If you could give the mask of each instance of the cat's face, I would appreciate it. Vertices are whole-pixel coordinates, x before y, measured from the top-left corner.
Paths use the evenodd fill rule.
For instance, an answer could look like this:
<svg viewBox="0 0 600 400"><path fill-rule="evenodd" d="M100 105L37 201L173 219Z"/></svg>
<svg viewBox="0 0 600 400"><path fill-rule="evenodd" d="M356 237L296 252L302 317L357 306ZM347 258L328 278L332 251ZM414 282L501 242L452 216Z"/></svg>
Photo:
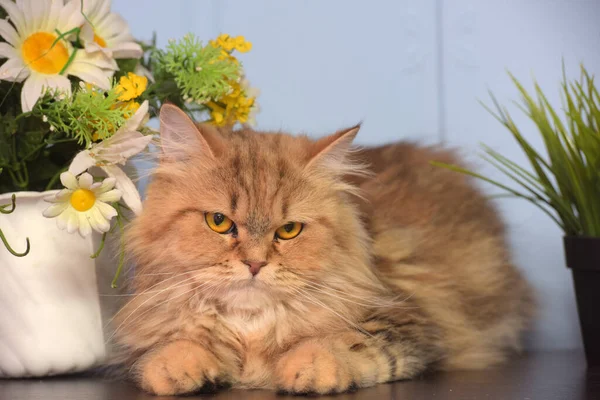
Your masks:
<svg viewBox="0 0 600 400"><path fill-rule="evenodd" d="M161 112L162 127L161 133L165 155L148 191L143 214L137 219L129 236L129 244L137 263L137 274L157 273L167 276L178 274L192 282L205 297L216 297L234 306L252 308L294 296L303 296L303 289L329 280L350 281L365 273L354 266L365 264L368 257L364 231L346 192L349 187L339 176L349 171L344 157L355 131L341 132L317 142L301 137L278 134L257 133L249 130L221 132L209 127L195 128L179 110L174 108Z"/></svg>

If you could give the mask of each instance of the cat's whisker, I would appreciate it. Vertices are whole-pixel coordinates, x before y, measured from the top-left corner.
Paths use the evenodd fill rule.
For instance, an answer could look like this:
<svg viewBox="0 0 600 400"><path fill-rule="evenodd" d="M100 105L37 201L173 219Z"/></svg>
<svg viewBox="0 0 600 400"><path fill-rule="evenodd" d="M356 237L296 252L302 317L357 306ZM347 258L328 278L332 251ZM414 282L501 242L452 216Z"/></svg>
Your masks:
<svg viewBox="0 0 600 400"><path fill-rule="evenodd" d="M166 291L172 290L179 287L187 285L187 284L190 280L197 279L198 275L194 275L182 281L177 282L170 286L166 288L162 289L144 301L133 310L121 323L117 328L109 340L114 336L117 331L136 311L148 302L157 296ZM107 326L111 324L114 319L119 315L121 311L125 310L128 307L123 307L108 321ZM137 297L147 294L147 291L139 294ZM158 283L164 283L164 282L173 278L169 278ZM153 285L153 287L157 286L158 285ZM182 273L178 276L183 275Z"/></svg>
<svg viewBox="0 0 600 400"><path fill-rule="evenodd" d="M191 272L187 271L180 273L176 274L173 276L166 279L162 280L146 289L146 290L140 293L135 293L134 296L141 296L147 294L154 288L157 286L162 284L170 280L187 274ZM107 322L107 326L117 317L124 308L122 308ZM179 282L174 285L176 285L182 282ZM129 294L125 294L126 297ZM117 296L119 295L115 295L113 296ZM198 272L200 271L195 271Z"/></svg>
<svg viewBox="0 0 600 400"><path fill-rule="evenodd" d="M362 306L368 308L394 308L398 309L415 308L413 307L408 307L400 306L396 304L374 303L376 302L370 303L365 303L352 300L347 298L327 291L321 288L314 288L309 286L304 288L315 293L321 293L344 301L350 303Z"/></svg>
<svg viewBox="0 0 600 400"><path fill-rule="evenodd" d="M172 298L168 298L163 301L158 303L142 312L129 322L130 325L141 318L144 315L167 302L182 296L190 292L194 291L204 285L200 284L200 285L192 288ZM109 343L112 339L121 329L125 327L124 325L131 316L139 309L141 305L140 304L133 312L129 314L127 318L118 326L107 340L106 343Z"/></svg>
<svg viewBox="0 0 600 400"><path fill-rule="evenodd" d="M339 290L316 282L312 282L298 276L296 277L307 286L307 289L311 289L319 293L323 293L340 299L349 302L367 307L398 308L406 309L407 308L419 308L417 307L408 307L400 306L400 304L411 298L414 293L399 302L389 301L376 301L350 293ZM361 302L355 301L343 296L339 296L333 293L352 297L361 300Z"/></svg>
<svg viewBox="0 0 600 400"><path fill-rule="evenodd" d="M213 281L208 281L200 284L188 290L173 297L168 297L163 301L156 304L135 317L134 319L129 322L131 324L136 321L142 316L154 309L164 304L169 301L173 300L191 292L193 292L211 283ZM116 334L122 329L129 318L142 306L148 301L158 295L156 294L145 301L141 304L134 310L121 323L107 340L106 343L109 343ZM164 289L161 293L168 290L171 290L175 287L171 287ZM180 285L180 287L185 285Z"/></svg>
<svg viewBox="0 0 600 400"><path fill-rule="evenodd" d="M389 302L383 301L381 302L373 301L368 298L363 298L356 296L351 297L359 298L365 302L359 302L326 290L326 289L315 287L309 286L304 289L312 291L316 293L322 293L339 299L347 302L363 306L369 308L377 308L400 309L411 309L420 308L417 306L403 306L402 303L406 301L410 296L403 300L399 302Z"/></svg>

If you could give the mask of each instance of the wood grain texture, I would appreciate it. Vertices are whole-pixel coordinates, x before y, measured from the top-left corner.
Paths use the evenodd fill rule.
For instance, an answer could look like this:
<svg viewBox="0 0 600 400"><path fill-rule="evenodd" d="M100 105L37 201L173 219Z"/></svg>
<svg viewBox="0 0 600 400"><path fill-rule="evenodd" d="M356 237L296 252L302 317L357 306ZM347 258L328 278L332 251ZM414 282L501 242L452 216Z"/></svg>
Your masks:
<svg viewBox="0 0 600 400"><path fill-rule="evenodd" d="M571 400L600 399L600 371L586 371L583 353L571 351L557 351L526 354L501 367L484 371L467 371L433 374L416 380L382 385L352 393L331 397L326 395L321 399L351 400L375 399L379 400L394 399L433 399L456 400L460 399L479 400L510 399L533 400L537 399L550 400ZM154 397L141 392L131 385L123 382L111 382L99 377L79 375L81 376L59 377L42 380L0 380L0 400L121 400L134 399L138 400L167 399L167 397ZM262 400L295 398L299 397L278 396L274 393L263 391L225 391L216 395L194 396L182 398L190 400L208 398L215 400L235 399L242 400Z"/></svg>

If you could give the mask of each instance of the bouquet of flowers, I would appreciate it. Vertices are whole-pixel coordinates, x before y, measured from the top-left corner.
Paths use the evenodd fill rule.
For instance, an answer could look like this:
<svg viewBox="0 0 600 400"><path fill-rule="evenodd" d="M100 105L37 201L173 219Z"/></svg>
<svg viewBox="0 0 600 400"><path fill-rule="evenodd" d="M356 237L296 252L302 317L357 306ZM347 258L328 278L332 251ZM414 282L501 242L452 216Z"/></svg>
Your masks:
<svg viewBox="0 0 600 400"><path fill-rule="evenodd" d="M0 193L61 189L45 199L50 203L43 216L56 219L58 228L87 237L93 230L103 234L102 247L107 233L116 227L123 229L124 209L138 214L141 209L140 196L131 178L122 168L131 157L147 150L156 133L145 124L156 115L164 102L176 104L197 120L222 125L251 122L257 106L253 92L249 87L236 54L248 52L252 45L241 36L235 37L224 34L206 44L189 33L179 40L171 39L165 49L156 48L156 37L149 43L138 42L132 36L125 21L111 10L111 0L0 0L0 144ZM15 255L26 255L11 249L0 229L0 236L6 247ZM0 206L0 212L7 213L16 209L14 204ZM118 223L110 227L114 217Z"/></svg>

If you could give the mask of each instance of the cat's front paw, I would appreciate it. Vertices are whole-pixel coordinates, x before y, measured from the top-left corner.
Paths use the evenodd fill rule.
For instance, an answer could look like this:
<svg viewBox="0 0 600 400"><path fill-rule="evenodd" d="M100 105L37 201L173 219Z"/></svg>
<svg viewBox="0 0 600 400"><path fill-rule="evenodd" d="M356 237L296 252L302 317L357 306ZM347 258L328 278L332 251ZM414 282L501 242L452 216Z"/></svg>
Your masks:
<svg viewBox="0 0 600 400"><path fill-rule="evenodd" d="M201 391L215 391L218 385L220 376L220 367L219 362L215 355L200 345L189 341L176 341L149 353L140 360L137 365L140 385L144 390L157 395L174 395L191 393Z"/></svg>
<svg viewBox="0 0 600 400"><path fill-rule="evenodd" d="M275 372L277 389L282 393L303 394L315 394L338 393L355 390L357 385L353 382L350 367L342 354L335 354L326 346L317 342L309 341L296 346L283 355L277 363Z"/></svg>

